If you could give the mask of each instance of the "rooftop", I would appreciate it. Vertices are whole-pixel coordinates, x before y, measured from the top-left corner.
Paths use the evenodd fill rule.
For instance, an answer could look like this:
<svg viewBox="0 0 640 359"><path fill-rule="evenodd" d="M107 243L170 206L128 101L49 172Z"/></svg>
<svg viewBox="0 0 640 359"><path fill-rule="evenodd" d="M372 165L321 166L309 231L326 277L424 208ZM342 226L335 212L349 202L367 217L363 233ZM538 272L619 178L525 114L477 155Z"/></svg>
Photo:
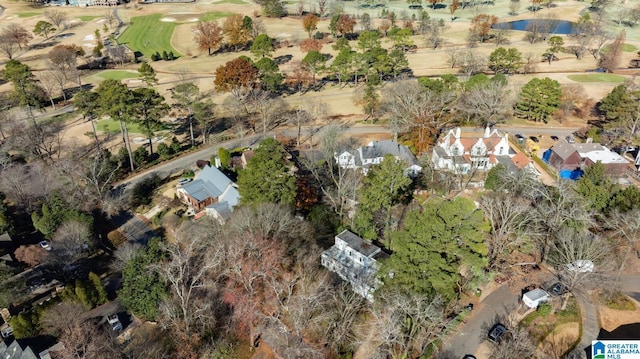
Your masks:
<svg viewBox="0 0 640 359"><path fill-rule="evenodd" d="M335 237L342 240L347 243L350 247L367 257L377 254L381 249L375 245L363 239L357 235L347 230L346 229Z"/></svg>

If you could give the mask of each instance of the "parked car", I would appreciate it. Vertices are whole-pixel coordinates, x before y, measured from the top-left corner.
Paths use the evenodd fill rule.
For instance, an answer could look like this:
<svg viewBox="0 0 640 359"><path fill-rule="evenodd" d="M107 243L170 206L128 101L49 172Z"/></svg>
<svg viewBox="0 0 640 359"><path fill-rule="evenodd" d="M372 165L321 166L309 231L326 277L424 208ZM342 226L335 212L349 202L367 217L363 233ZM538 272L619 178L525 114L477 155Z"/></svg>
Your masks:
<svg viewBox="0 0 640 359"><path fill-rule="evenodd" d="M49 242L45 240L40 242L39 243L40 247L48 251L52 250L51 249L51 246Z"/></svg>
<svg viewBox="0 0 640 359"><path fill-rule="evenodd" d="M500 323L496 323L490 330L488 333L488 338L491 342L498 343L500 342L503 335L507 332L507 328L502 324Z"/></svg>
<svg viewBox="0 0 640 359"><path fill-rule="evenodd" d="M190 182L194 179L190 178L181 178L182 179L179 179L177 184L179 185L177 186L181 186Z"/></svg>
<svg viewBox="0 0 640 359"><path fill-rule="evenodd" d="M556 136L550 136L550 138L554 141L558 141L559 138Z"/></svg>
<svg viewBox="0 0 640 359"><path fill-rule="evenodd" d="M590 260L577 260L573 263L570 263L566 265L567 270L574 272L582 273L593 272L594 267L594 263Z"/></svg>
<svg viewBox="0 0 640 359"><path fill-rule="evenodd" d="M107 320L111 327L114 332L117 332L122 330L123 328L122 324L119 319L117 313L115 313L108 316L107 315Z"/></svg>
<svg viewBox="0 0 640 359"><path fill-rule="evenodd" d="M555 282L552 286L549 287L548 292L553 295L555 296L559 296L566 293L567 291L567 287L563 284L559 282Z"/></svg>
<svg viewBox="0 0 640 359"><path fill-rule="evenodd" d="M530 136L529 139L531 139L533 142L538 143L539 143L539 141L538 137L534 136Z"/></svg>
<svg viewBox="0 0 640 359"><path fill-rule="evenodd" d="M468 354L466 355L461 359L475 359L477 358L473 355Z"/></svg>
<svg viewBox="0 0 640 359"><path fill-rule="evenodd" d="M573 136L571 135L570 135L565 138L567 142L571 144L575 143L575 140Z"/></svg>

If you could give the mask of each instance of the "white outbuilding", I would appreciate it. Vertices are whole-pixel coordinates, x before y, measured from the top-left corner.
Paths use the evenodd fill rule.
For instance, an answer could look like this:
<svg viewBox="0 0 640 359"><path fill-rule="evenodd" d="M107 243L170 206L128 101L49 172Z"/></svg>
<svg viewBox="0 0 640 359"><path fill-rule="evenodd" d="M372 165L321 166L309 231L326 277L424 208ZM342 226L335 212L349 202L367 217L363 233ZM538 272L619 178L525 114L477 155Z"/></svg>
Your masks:
<svg viewBox="0 0 640 359"><path fill-rule="evenodd" d="M538 288L530 291L524 294L522 298L523 303L530 308L537 308L539 304L547 301L550 299L550 295L542 289Z"/></svg>

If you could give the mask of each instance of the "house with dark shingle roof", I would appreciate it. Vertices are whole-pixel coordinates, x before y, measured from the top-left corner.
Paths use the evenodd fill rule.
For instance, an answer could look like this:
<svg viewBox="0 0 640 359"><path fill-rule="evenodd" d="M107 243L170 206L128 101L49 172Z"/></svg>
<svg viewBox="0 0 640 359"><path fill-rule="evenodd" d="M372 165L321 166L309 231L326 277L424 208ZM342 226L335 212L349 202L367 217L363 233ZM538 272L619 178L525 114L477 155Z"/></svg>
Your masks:
<svg viewBox="0 0 640 359"><path fill-rule="evenodd" d="M400 144L396 141L392 140L383 140L379 141L371 141L365 146L360 147L354 150L345 151L335 155L335 159L340 167L352 169L361 169L365 175L370 167L381 163L385 155L389 154L394 156L397 159L405 162L408 166L406 170L408 175L412 177L421 172L422 167L418 165L418 161L415 156L408 147Z"/></svg>
<svg viewBox="0 0 640 359"><path fill-rule="evenodd" d="M207 165L202 170L197 176L195 180L187 183L177 189L177 197L184 203L197 215L203 212L221 221L223 221L229 218L234 207L238 204L240 196L236 186L228 177L217 168Z"/></svg>
<svg viewBox="0 0 640 359"><path fill-rule="evenodd" d="M614 176L619 176L623 175L630 164L624 157L610 150L606 147L598 143L580 143L572 144L560 138L557 143L549 149L548 163L558 171L568 171L583 170L595 163L599 162L603 164L607 171L607 174Z"/></svg>

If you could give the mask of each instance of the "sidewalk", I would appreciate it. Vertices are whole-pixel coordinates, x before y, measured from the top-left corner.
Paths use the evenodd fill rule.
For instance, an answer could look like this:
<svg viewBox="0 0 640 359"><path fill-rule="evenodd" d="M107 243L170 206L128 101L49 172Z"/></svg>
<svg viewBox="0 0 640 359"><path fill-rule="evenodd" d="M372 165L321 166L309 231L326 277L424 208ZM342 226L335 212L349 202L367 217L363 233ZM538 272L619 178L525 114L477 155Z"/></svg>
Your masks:
<svg viewBox="0 0 640 359"><path fill-rule="evenodd" d="M597 312L590 294L581 290L577 290L575 294L582 316L582 336L580 341L575 350L572 351L568 356L568 358L575 359L588 357L586 353L590 351L591 341L597 339L600 329Z"/></svg>

